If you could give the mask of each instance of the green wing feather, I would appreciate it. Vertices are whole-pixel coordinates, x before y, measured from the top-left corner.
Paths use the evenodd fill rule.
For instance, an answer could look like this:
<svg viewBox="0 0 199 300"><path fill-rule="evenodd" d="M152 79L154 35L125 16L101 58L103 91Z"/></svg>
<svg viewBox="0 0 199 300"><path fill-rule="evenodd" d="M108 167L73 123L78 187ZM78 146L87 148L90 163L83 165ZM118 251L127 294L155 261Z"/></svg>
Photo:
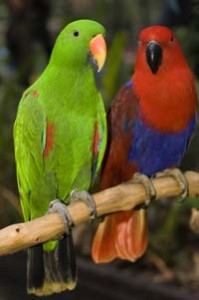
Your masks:
<svg viewBox="0 0 199 300"><path fill-rule="evenodd" d="M91 177L92 183L90 184L93 184L100 170L102 162L104 155L105 150L107 141L107 131L106 116L104 111L104 107L99 105L98 110L97 124L96 122L95 124L97 128L97 141L96 140L96 131L94 134L93 138L95 143L97 142L97 145L95 145L97 152L93 151L92 170L92 179ZM103 103L103 101L100 94L99 95L100 99L101 97L101 103Z"/></svg>
<svg viewBox="0 0 199 300"><path fill-rule="evenodd" d="M41 141L42 135L46 126L46 118L44 110L42 106L32 94L24 95L22 99L19 106L18 111L17 118L15 122L14 130L15 155L17 166L17 173L18 185L20 194L23 213L25 221L32 219L31 194L34 189L38 184L38 179L44 170L44 166L42 154L43 150Z"/></svg>

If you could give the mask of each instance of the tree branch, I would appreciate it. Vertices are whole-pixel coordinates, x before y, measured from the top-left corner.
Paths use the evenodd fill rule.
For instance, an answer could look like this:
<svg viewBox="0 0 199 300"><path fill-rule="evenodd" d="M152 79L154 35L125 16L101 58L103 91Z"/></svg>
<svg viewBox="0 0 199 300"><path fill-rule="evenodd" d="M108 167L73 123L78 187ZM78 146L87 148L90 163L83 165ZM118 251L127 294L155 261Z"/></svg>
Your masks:
<svg viewBox="0 0 199 300"><path fill-rule="evenodd" d="M1 230L0 231L0 255L10 254L15 252L51 239L59 238L65 231L65 227L58 213L52 213L29 222L11 225ZM138 205L143 204L147 196L144 187L140 184L136 184L129 181L112 188L100 192L93 195L93 197L96 203L97 211L97 215L100 216L120 211L128 211ZM165 177L163 178L154 178L152 181L156 190L157 200L166 197L175 197L181 195L181 189L176 180L171 177ZM85 203L80 200L69 205L67 208L73 220L75 225L89 220L89 209ZM199 194L199 173L191 172L192 171L184 173L189 185L189 197L197 197Z"/></svg>
<svg viewBox="0 0 199 300"><path fill-rule="evenodd" d="M192 208L192 212L189 224L190 225L190 229L196 234L199 235L199 210L195 209L197 208Z"/></svg>

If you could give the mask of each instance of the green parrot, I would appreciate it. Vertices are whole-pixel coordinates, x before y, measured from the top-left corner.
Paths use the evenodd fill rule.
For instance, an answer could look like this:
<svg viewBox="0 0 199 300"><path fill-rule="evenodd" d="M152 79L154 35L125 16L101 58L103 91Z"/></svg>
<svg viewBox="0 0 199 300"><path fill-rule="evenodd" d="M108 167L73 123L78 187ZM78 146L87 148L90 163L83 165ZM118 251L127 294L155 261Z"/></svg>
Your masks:
<svg viewBox="0 0 199 300"><path fill-rule="evenodd" d="M49 205L53 199L58 199L68 206L71 198L70 194L72 190L89 190L100 168L105 150L107 137L106 116L102 98L96 86L93 67L100 71L104 64L106 57L105 28L100 24L91 20L78 20L67 25L58 36L47 67L35 83L34 83L25 91L19 104L17 115L14 126L14 136L15 154L18 185L24 218L27 221L40 217L47 213ZM74 289L77 280L75 256L71 232L68 232L62 239L47 242L28 249L27 274L27 293L40 296Z"/></svg>

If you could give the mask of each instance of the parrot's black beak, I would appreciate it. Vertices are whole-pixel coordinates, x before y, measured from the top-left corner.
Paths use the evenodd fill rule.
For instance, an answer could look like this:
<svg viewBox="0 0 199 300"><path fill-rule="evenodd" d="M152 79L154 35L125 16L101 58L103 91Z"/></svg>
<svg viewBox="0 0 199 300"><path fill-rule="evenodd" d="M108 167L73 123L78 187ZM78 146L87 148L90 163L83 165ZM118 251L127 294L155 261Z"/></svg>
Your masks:
<svg viewBox="0 0 199 300"><path fill-rule="evenodd" d="M154 41L152 41L148 43L146 49L146 56L147 62L153 74L156 74L162 62L162 49L160 45L156 42Z"/></svg>

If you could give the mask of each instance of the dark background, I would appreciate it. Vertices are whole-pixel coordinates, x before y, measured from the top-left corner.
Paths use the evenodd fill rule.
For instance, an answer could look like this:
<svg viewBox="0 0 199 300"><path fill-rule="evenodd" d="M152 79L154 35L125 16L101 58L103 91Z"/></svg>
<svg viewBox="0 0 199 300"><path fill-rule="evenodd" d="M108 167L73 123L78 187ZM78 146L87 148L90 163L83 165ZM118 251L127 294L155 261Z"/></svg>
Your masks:
<svg viewBox="0 0 199 300"><path fill-rule="evenodd" d="M117 90L129 79L132 74L138 34L143 27L155 24L160 24L172 27L181 43L183 50L194 73L198 86L199 68L199 6L196 1L186 0L122 0L8 0L0 2L0 224L1 228L13 223L22 221L16 183L12 131L18 103L25 88L36 79L45 67L58 32L69 22L81 18L90 18L101 22L107 28L108 58L106 66L98 79L99 85L105 101L106 107L108 108ZM173 201L164 200L154 204L149 208L150 230L150 241L147 253L136 263L116 261L110 264L102 266L97 266L90 260L90 246L95 225L82 225L75 229L74 235L77 247L79 271L79 283L75 291L56 296L49 297L49 299L85 299L102 298L107 299L195 299L199 298L199 238L189 228L189 221L192 207L198 207L196 199L187 199L183 204ZM26 295L25 288L26 265L25 251L17 254L0 258L0 299L37 299ZM185 170L199 170L199 141L197 133L183 162L181 168Z"/></svg>

